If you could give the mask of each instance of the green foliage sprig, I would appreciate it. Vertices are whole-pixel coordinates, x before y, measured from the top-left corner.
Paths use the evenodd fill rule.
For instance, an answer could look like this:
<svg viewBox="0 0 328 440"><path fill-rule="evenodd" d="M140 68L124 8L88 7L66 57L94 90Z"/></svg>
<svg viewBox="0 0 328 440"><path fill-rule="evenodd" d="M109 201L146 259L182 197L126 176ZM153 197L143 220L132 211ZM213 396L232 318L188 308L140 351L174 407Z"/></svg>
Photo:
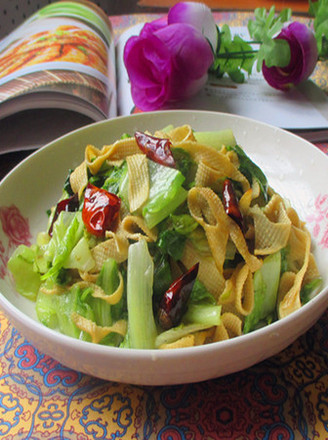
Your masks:
<svg viewBox="0 0 328 440"><path fill-rule="evenodd" d="M324 60L328 59L328 0L323 0L315 1L309 0L309 15L314 18L313 26L314 30L314 34L317 42L318 50L318 56L319 60Z"/></svg>
<svg viewBox="0 0 328 440"><path fill-rule="evenodd" d="M215 60L210 71L218 77L221 77L226 74L235 82L240 83L244 82L245 78L245 73L250 75L255 63L257 71L260 72L264 61L267 67L275 66L283 68L289 64L291 56L290 48L287 40L275 38L279 33L287 22L291 21L292 11L290 8L285 8L277 15L274 5L268 10L265 8L256 8L254 12L254 18L248 21L247 27L250 38L249 40L245 40L238 35L232 36L231 30L229 26L225 24L218 29L218 44L215 56ZM314 17L313 26L313 30L317 43L319 56L318 60L323 60L328 59L328 0L321 0L315 1L309 0L309 16Z"/></svg>

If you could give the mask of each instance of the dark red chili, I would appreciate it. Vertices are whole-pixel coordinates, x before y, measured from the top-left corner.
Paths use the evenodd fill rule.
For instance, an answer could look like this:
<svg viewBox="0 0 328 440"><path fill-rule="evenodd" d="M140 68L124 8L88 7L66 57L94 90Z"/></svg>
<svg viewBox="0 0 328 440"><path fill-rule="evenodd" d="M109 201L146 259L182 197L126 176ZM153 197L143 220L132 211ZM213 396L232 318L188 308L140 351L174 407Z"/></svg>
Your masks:
<svg viewBox="0 0 328 440"><path fill-rule="evenodd" d="M92 234L98 236L104 235L105 231L113 229L116 225L119 213L121 202L120 198L114 194L110 193L103 189L101 189L89 183L85 189L83 209L82 210L82 219L88 231Z"/></svg>
<svg viewBox="0 0 328 440"><path fill-rule="evenodd" d="M225 179L223 186L223 200L225 211L240 227L243 230L243 217L240 211L236 195L232 183L229 179Z"/></svg>
<svg viewBox="0 0 328 440"><path fill-rule="evenodd" d="M49 235L52 236L53 228L53 226L59 215L62 211L70 212L74 212L78 210L79 208L79 203L78 194L75 194L70 197L62 200L57 203L54 215L50 226L48 232Z"/></svg>
<svg viewBox="0 0 328 440"><path fill-rule="evenodd" d="M187 303L194 285L198 273L199 263L196 263L194 266L172 283L168 290L165 293L160 304L159 311L159 323L163 329L169 329L180 324L182 318L187 308Z"/></svg>
<svg viewBox="0 0 328 440"><path fill-rule="evenodd" d="M176 168L175 160L174 160L171 149L172 144L169 139L157 138L149 135L142 132L137 131L135 134L135 138L138 145L142 152L146 154L148 158L158 163L169 167Z"/></svg>

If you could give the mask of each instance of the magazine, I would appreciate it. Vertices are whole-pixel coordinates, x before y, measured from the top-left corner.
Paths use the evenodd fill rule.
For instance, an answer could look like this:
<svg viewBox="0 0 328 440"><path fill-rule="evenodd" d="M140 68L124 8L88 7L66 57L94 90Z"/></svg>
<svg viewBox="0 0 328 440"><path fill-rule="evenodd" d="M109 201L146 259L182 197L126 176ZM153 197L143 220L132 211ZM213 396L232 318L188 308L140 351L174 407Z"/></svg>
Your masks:
<svg viewBox="0 0 328 440"><path fill-rule="evenodd" d="M72 130L96 121L139 112L132 100L129 81L123 61L124 46L128 38L139 33L142 23L129 28L117 38L109 17L95 4L86 0L70 0L49 4L37 12L0 42L0 154L16 150L35 149ZM268 86L261 75L255 73L243 84L236 84L225 78L220 80L210 77L207 84L199 94L187 101L177 103L169 108L194 109L221 111L246 116L290 130L300 130L305 135L311 133L323 133L328 127L328 107L326 94L310 80L288 94L277 91Z"/></svg>

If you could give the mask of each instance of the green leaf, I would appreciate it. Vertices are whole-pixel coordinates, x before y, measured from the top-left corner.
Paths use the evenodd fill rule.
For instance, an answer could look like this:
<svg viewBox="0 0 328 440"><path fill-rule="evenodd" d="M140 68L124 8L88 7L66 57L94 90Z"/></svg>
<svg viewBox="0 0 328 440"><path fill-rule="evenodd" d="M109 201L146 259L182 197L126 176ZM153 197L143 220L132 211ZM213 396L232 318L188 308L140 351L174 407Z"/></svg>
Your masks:
<svg viewBox="0 0 328 440"><path fill-rule="evenodd" d="M211 293L206 289L205 285L196 278L192 290L189 300L189 303L200 304L216 305L218 303L217 302Z"/></svg>
<svg viewBox="0 0 328 440"><path fill-rule="evenodd" d="M302 305L306 304L307 302L311 300L314 295L315 297L316 292L321 288L322 284L322 279L323 278L319 277L312 280L303 286L301 290L300 295Z"/></svg>
<svg viewBox="0 0 328 440"><path fill-rule="evenodd" d="M196 324L212 326L216 326L220 324L221 318L221 305L199 304L189 304L186 312L183 318L183 323L187 325L190 324Z"/></svg>
<svg viewBox="0 0 328 440"><path fill-rule="evenodd" d="M148 161L149 172L150 176L150 188L148 200L142 209L142 214L149 228L153 228L155 226L176 210L175 209L185 201L187 197L187 191L182 186L185 179L182 173L178 170L161 165L153 161Z"/></svg>
<svg viewBox="0 0 328 440"><path fill-rule="evenodd" d="M230 129L221 130L194 132L194 135L197 141L198 142L212 147L220 151L223 145L227 145L232 146L236 145L236 140L232 130Z"/></svg>
<svg viewBox="0 0 328 440"><path fill-rule="evenodd" d="M189 235L189 238L192 244L198 252L202 253L205 255L211 255L211 252L209 246L208 241L203 228L200 227L196 229Z"/></svg>
<svg viewBox="0 0 328 440"><path fill-rule="evenodd" d="M244 151L240 146L237 145L233 147L227 147L227 149L235 151L238 157L239 161L239 169L241 173L245 175L250 184L252 184L253 177L259 183L260 189L265 201L267 201L268 197L267 191L268 189L268 184L267 179L262 170L248 157Z"/></svg>
<svg viewBox="0 0 328 440"><path fill-rule="evenodd" d="M154 268L153 291L153 302L156 310L157 310L160 302L164 293L170 286L173 281L169 259L167 255L164 255L157 249L151 253L154 261Z"/></svg>
<svg viewBox="0 0 328 440"><path fill-rule="evenodd" d="M58 307L57 312L58 324L60 332L69 336L79 339L90 341L90 335L87 333L79 329L71 319L72 313L75 312L87 319L94 321L94 314L91 308L85 300L87 298L87 294L91 292L89 288L85 289L81 289L79 285L74 285L69 291L58 296Z"/></svg>
<svg viewBox="0 0 328 440"><path fill-rule="evenodd" d="M292 9L290 8L286 8L282 10L278 16L279 19L284 23L290 21L292 14Z"/></svg>
<svg viewBox="0 0 328 440"><path fill-rule="evenodd" d="M37 249L36 247L28 247L24 245L20 245L14 252L8 262L7 265L13 276L15 283L16 290L23 296L35 302L41 282L40 275L35 269L34 262L36 257Z"/></svg>
<svg viewBox="0 0 328 440"><path fill-rule="evenodd" d="M220 77L227 73L233 81L240 83L244 82L245 77L243 71L250 74L256 57L257 50L254 50L250 44L237 35L232 38L231 31L228 25L224 24L219 32L219 43L214 62L211 71L215 73L217 77Z"/></svg>
<svg viewBox="0 0 328 440"><path fill-rule="evenodd" d="M247 333L255 329L257 325L260 321L265 319L274 312L276 306L277 296L281 271L281 255L279 251L274 254L272 254L264 258L262 267L254 273L253 283L254 285L254 306L252 311L245 319L243 332Z"/></svg>
<svg viewBox="0 0 328 440"><path fill-rule="evenodd" d="M221 28L221 32L219 29L219 31L221 38L221 43L227 43L231 42L232 36L230 28L227 24L223 24Z"/></svg>
<svg viewBox="0 0 328 440"><path fill-rule="evenodd" d="M71 252L82 237L84 228L82 220L81 212L74 213L62 211L59 215L55 223L54 222L53 234L46 251L47 254L52 257L52 267L41 277L42 281L49 277L54 277L55 279L63 267Z"/></svg>
<svg viewBox="0 0 328 440"><path fill-rule="evenodd" d="M273 5L267 13L266 8L256 8L254 12L255 20L249 20L247 27L250 35L252 39L261 43L268 42L273 39L276 34L278 34L283 27L285 22L289 21L291 16L291 9L287 8L282 10L277 16Z"/></svg>
<svg viewBox="0 0 328 440"><path fill-rule="evenodd" d="M172 148L172 154L174 158L176 164L177 170L179 170L186 180L182 183L184 188L188 189L194 180L197 169L197 165L194 161L189 153L183 149L178 147L176 148Z"/></svg>
<svg viewBox="0 0 328 440"><path fill-rule="evenodd" d="M317 12L319 5L319 1L314 0L316 1L309 0L309 6L308 13L310 17L314 17L317 13Z"/></svg>
<svg viewBox="0 0 328 440"><path fill-rule="evenodd" d="M36 303L36 313L39 320L42 324L52 329L56 329L58 325L58 318L57 314L58 306L58 301L59 295L50 295L44 293L40 290L38 293Z"/></svg>
<svg viewBox="0 0 328 440"><path fill-rule="evenodd" d="M240 70L236 69L237 70L231 71L229 72L229 76L235 83L239 83L240 84L244 82L245 78L245 76Z"/></svg>
<svg viewBox="0 0 328 440"><path fill-rule="evenodd" d="M314 17L315 19L313 24L314 26L314 30L317 30L318 26L319 26L328 19L328 0L318 0L317 2L313 3L313 5L312 9L314 13Z"/></svg>
<svg viewBox="0 0 328 440"><path fill-rule="evenodd" d="M167 230L161 232L158 239L158 245L162 252L171 256L175 260L180 260L182 257L185 245L186 240L186 236L179 233L174 230Z"/></svg>
<svg viewBox="0 0 328 440"><path fill-rule="evenodd" d="M71 252L68 256L66 261L64 262L63 266L66 270L68 268L75 269L87 272L91 270L95 266L95 262L92 255L88 244L88 240L83 236L73 248Z"/></svg>
<svg viewBox="0 0 328 440"><path fill-rule="evenodd" d="M110 295L115 292L119 284L119 280L118 267L116 262L113 258L108 258L104 263L98 277L96 282L104 291L106 295ZM96 324L102 326L109 326L113 324L111 309L113 307L101 298L96 298L91 296L88 301L94 313L95 319Z"/></svg>
<svg viewBox="0 0 328 440"><path fill-rule="evenodd" d="M318 53L318 55L319 59L324 60L328 58L328 17L326 20L322 22L318 25L316 30L315 33L315 37L317 41Z"/></svg>
<svg viewBox="0 0 328 440"><path fill-rule="evenodd" d="M317 42L318 52L318 56L319 60L324 60L328 58L328 0L320 0L313 2L310 0L309 5L309 14L314 17L313 26L315 37Z"/></svg>
<svg viewBox="0 0 328 440"><path fill-rule="evenodd" d="M103 184L103 188L107 190L109 192L114 194L119 195L119 192L121 184L127 172L127 165L125 161L119 168L115 166L110 169Z"/></svg>
<svg viewBox="0 0 328 440"><path fill-rule="evenodd" d="M248 29L251 37L255 40L261 43L257 57L257 71L260 72L264 61L270 67L275 66L284 67L288 65L290 60L290 49L288 43L284 40L273 39L281 30L283 27L285 22L289 20L291 16L291 10L287 8L283 10L277 16L275 13L275 8L274 6L270 8L268 13L265 8L259 8L255 10L255 20L250 20L248 23Z"/></svg>
<svg viewBox="0 0 328 440"><path fill-rule="evenodd" d="M184 214L176 215L171 214L169 218L169 220L172 224L173 229L178 233L184 235L188 235L198 227L198 223L194 220L192 216L188 214Z"/></svg>
<svg viewBox="0 0 328 440"><path fill-rule="evenodd" d="M285 67L289 64L291 56L290 47L287 41L283 39L275 39L271 41L271 45L262 45L264 53L264 60L267 67L274 67L272 66L281 67Z"/></svg>

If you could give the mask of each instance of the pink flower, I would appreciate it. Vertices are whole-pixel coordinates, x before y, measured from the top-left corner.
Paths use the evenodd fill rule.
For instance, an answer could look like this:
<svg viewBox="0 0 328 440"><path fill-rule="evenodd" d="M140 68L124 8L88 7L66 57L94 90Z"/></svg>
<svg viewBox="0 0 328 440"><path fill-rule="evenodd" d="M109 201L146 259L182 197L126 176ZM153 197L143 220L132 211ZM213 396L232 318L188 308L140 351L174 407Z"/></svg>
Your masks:
<svg viewBox="0 0 328 440"><path fill-rule="evenodd" d="M202 3L194 2L179 2L170 9L168 15L168 24L179 23L185 23L190 24L199 30L209 42L214 52L216 51L218 43L218 29L215 22L214 18L209 7Z"/></svg>
<svg viewBox="0 0 328 440"><path fill-rule="evenodd" d="M30 235L28 220L23 217L17 207L13 205L7 207L0 207L0 219L2 224L2 228L4 232L7 236L9 240L9 245L15 245L17 246L21 244L30 245L31 233Z"/></svg>
<svg viewBox="0 0 328 440"><path fill-rule="evenodd" d="M187 98L198 92L206 82L208 70L212 63L214 58L211 46L198 26L194 26L191 19L197 11L195 9L189 18L182 14L171 14L170 22L162 19L147 23L143 28L139 36L133 36L128 40L124 49L124 61L131 84L131 91L133 100L137 107L144 111L156 110L161 108L167 103Z"/></svg>
<svg viewBox="0 0 328 440"><path fill-rule="evenodd" d="M267 67L264 62L262 69L264 77L271 87L281 90L287 90L293 86L298 84L309 77L313 71L318 58L318 53L316 41L314 35L306 25L298 22L293 22L283 29L276 38L286 40L288 43L290 48L291 56L289 64L285 68L277 67Z"/></svg>

